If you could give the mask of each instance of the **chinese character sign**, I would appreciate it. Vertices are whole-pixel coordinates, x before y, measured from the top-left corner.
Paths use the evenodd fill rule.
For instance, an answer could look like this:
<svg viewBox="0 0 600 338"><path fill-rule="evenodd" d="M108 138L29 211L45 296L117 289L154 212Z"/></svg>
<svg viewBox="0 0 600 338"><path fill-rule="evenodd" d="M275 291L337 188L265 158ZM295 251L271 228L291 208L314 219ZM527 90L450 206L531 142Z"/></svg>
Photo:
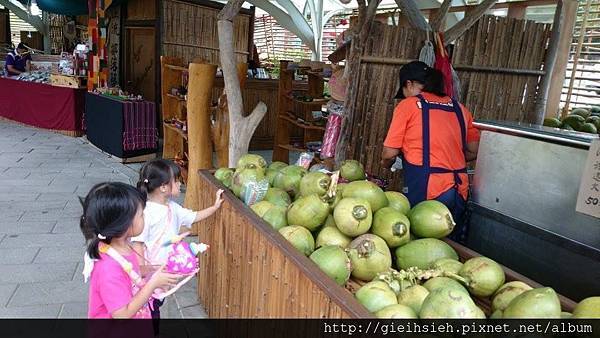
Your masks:
<svg viewBox="0 0 600 338"><path fill-rule="evenodd" d="M581 181L577 203L576 211L582 213L595 217L600 218L600 140L594 140L591 145Z"/></svg>

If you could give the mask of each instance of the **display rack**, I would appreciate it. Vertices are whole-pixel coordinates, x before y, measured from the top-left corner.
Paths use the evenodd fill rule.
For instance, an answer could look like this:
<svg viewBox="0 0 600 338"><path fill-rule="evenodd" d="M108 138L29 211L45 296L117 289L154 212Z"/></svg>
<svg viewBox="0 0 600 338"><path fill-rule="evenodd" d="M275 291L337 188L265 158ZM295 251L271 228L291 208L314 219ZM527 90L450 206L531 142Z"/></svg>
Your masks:
<svg viewBox="0 0 600 338"><path fill-rule="evenodd" d="M187 131L181 127L169 122L174 119L187 123L187 103L185 99L179 96L172 94L172 88L179 88L182 83L183 73L189 70L183 66L183 61L179 58L161 56L161 74L162 78L161 85L162 107L163 143L163 158L179 161L181 166L183 161L184 167L187 160L188 148L188 138Z"/></svg>
<svg viewBox="0 0 600 338"><path fill-rule="evenodd" d="M319 124L317 120L313 117L313 112L317 111L321 112L323 106L329 100L323 97L324 83L326 80L320 72L312 71L308 68L290 68L291 62L287 61L280 61L280 73L278 99L279 101L275 134L275 141L273 153L273 161L289 162L289 151L303 152L308 150L306 145L310 142L322 141L325 130L325 123ZM293 94L294 81L296 71L302 71L308 76L308 87L306 94L307 100L303 100L296 98ZM296 128L302 131L301 141L302 145L291 144L290 132L290 128Z"/></svg>

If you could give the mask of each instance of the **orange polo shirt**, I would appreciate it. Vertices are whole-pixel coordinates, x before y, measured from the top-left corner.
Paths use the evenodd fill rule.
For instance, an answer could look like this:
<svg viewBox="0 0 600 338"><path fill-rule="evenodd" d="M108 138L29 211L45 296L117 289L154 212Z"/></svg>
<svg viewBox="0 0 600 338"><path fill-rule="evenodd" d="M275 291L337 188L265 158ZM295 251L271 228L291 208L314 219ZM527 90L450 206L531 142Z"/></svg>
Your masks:
<svg viewBox="0 0 600 338"><path fill-rule="evenodd" d="M419 97L410 97L401 101L395 108L384 146L401 150L405 160L414 165L422 165L423 154L422 112ZM466 166L462 145L460 125L455 113L436 109L430 109L430 166L435 167L441 167L453 170L458 170ZM434 199L454 186L454 177L452 173L435 173L430 175L427 191L427 199ZM473 117L469 110L460 104L466 126L467 143L479 141L479 132L473 125ZM446 104L452 101L449 96L441 97L423 91L422 96L431 103L439 103ZM466 199L468 194L468 176L465 172L460 174L462 183L459 187L460 194Z"/></svg>

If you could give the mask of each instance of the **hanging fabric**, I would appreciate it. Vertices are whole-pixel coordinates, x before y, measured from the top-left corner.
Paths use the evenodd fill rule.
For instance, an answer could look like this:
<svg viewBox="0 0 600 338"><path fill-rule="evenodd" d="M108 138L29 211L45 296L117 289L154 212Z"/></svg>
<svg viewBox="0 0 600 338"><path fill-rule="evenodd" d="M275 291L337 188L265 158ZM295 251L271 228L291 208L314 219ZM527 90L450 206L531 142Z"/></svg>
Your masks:
<svg viewBox="0 0 600 338"><path fill-rule="evenodd" d="M419 57L419 61L421 61L427 64L428 66L433 67L435 63L436 58L435 57L435 48L432 42L430 41L429 36L430 31L428 29L426 32L427 34L426 39L423 46L420 51Z"/></svg>
<svg viewBox="0 0 600 338"><path fill-rule="evenodd" d="M444 89L445 93L449 96L454 96L453 83L453 78L451 66L449 58L446 50L444 46L443 41L442 34L438 32L434 33L434 37L436 44L435 61L434 68L440 71L443 75L444 85Z"/></svg>

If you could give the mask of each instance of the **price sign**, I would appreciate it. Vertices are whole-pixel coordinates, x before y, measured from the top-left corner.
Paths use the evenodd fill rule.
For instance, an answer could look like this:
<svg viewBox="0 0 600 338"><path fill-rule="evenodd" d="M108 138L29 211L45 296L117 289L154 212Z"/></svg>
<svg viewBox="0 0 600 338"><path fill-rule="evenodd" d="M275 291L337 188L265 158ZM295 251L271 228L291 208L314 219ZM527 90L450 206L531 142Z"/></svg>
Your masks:
<svg viewBox="0 0 600 338"><path fill-rule="evenodd" d="M600 140L596 139L591 144L586 163L581 180L576 209L576 211L582 213L595 217L600 218Z"/></svg>

